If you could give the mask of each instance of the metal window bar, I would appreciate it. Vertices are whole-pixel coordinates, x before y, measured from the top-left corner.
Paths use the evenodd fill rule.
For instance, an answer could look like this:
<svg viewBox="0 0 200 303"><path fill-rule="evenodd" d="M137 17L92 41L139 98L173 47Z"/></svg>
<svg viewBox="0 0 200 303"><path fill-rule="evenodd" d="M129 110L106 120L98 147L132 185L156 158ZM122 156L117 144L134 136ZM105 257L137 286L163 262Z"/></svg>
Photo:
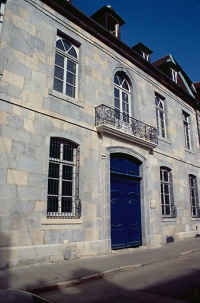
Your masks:
<svg viewBox="0 0 200 303"><path fill-rule="evenodd" d="M123 112L119 111L119 109L113 108L102 104L102 105L99 106L95 108L95 124L96 126L101 125L106 125L125 132L126 133L153 143L157 144L157 129L147 124L133 118Z"/></svg>
<svg viewBox="0 0 200 303"><path fill-rule="evenodd" d="M49 163L48 186L47 218L52 218L56 217L63 218L79 218L81 215L81 202L79 198L79 185L78 181L79 177L79 151L78 146L74 143L70 141L64 139L58 138L51 138L50 147Z"/></svg>

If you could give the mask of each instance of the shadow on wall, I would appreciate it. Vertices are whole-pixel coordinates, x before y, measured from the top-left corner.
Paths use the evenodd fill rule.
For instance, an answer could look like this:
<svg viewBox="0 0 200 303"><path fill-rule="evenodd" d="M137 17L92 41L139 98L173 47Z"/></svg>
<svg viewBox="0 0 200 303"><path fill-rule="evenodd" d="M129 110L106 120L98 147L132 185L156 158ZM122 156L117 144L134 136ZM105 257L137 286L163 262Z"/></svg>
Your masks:
<svg viewBox="0 0 200 303"><path fill-rule="evenodd" d="M0 289L5 289L9 287L9 273L7 270L9 266L10 253L9 252L8 248L10 243L9 239L1 232L0 233ZM1 227L0 225L0 229L1 231Z"/></svg>

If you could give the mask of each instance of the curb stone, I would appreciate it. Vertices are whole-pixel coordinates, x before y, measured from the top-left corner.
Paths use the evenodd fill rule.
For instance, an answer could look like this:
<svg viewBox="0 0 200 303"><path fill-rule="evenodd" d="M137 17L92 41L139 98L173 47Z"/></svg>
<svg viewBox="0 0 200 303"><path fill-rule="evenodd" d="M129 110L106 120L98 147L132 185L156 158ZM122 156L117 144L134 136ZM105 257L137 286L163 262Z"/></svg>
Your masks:
<svg viewBox="0 0 200 303"><path fill-rule="evenodd" d="M86 276L76 279L63 282L60 282L52 285L35 288L31 289L26 289L29 291L33 293L38 293L50 291L57 290L73 286L91 281L97 280L105 277L113 275L117 273L126 271L155 263L168 260L172 258L176 258L179 256L183 256L190 253L200 251L200 248L196 248L198 249L194 249L183 252L178 254L178 256L168 257L162 260L145 264L138 264L122 266L120 267L105 271L91 275Z"/></svg>

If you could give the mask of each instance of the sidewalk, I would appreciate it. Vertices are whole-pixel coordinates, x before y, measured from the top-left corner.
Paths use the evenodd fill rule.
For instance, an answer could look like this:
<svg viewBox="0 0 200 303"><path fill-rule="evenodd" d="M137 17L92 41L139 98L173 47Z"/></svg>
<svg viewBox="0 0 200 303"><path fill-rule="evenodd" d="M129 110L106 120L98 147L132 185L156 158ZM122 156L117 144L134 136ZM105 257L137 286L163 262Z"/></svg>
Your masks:
<svg viewBox="0 0 200 303"><path fill-rule="evenodd" d="M112 254L88 258L73 260L69 260L57 263L44 263L27 267L5 270L0 271L0 289L10 288L21 289L25 289L36 292L62 288L94 279L98 279L105 275L113 274L120 271L127 270L172 258L196 251L200 251L200 238L193 238L191 239L183 240L157 247L151 248L143 247L124 250L113 251Z"/></svg>

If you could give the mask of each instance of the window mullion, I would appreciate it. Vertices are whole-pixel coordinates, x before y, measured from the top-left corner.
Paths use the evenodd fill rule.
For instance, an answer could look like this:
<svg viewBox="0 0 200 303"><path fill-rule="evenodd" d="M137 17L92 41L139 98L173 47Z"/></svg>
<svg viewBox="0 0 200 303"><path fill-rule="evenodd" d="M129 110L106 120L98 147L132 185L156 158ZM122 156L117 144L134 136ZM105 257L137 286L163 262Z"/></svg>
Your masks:
<svg viewBox="0 0 200 303"><path fill-rule="evenodd" d="M64 68L63 83L63 94L66 94L66 87L67 83L66 85L67 77L67 60L68 60L65 56L64 61Z"/></svg>

